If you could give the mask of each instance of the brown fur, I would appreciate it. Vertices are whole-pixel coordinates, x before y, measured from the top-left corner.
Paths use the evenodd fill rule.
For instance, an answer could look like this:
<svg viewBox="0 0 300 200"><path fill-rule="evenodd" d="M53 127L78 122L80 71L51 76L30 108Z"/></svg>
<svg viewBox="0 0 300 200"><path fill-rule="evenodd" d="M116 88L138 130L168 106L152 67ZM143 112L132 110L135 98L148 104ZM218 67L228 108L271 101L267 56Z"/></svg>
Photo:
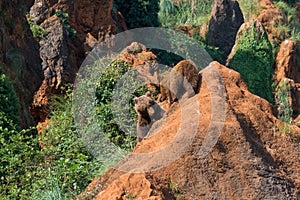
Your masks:
<svg viewBox="0 0 300 200"><path fill-rule="evenodd" d="M198 92L198 82L199 80L198 75L198 71L195 65L192 61L188 60L183 60L178 63L172 70L160 83L160 94L158 97L158 101L160 102L166 100L168 101L169 105L178 99L181 99L187 92L187 97L191 97L193 94ZM189 84L191 85L194 91L185 91Z"/></svg>
<svg viewBox="0 0 300 200"><path fill-rule="evenodd" d="M147 134L151 127L154 122L162 117L165 111L157 104L151 96L151 92L147 92L146 94L139 97L135 97L134 100L135 105L135 109L138 115L137 130L137 135L138 141L141 141L143 138L147 136Z"/></svg>

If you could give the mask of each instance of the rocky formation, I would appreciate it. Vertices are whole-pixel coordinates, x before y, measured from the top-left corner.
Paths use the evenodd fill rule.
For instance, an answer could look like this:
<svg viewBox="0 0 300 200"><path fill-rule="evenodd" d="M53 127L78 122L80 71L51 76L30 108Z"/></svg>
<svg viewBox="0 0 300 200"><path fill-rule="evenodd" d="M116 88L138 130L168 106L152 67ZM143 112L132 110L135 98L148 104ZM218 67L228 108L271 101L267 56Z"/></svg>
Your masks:
<svg viewBox="0 0 300 200"><path fill-rule="evenodd" d="M26 127L29 125L33 125L33 120L29 113L28 108L32 101L33 94L37 90L43 79L43 74L40 65L41 59L40 61L38 50L38 43L34 40L25 16L26 8L30 7L33 3L33 1L22 1L0 0L0 6L1 10L0 19L0 66L3 70L2 71L8 75L13 82L15 89L20 101L21 107L21 113L22 126Z"/></svg>
<svg viewBox="0 0 300 200"><path fill-rule="evenodd" d="M242 12L237 1L233 0L215 0L212 10L212 16L209 22L209 27L207 39L209 45L217 47L224 52L223 59L224 63L232 48L234 44L237 32L240 26L243 24L244 20Z"/></svg>
<svg viewBox="0 0 300 200"><path fill-rule="evenodd" d="M257 20L263 24L267 31L269 40L272 40L277 43L279 43L288 35L285 35L281 32L279 32L277 27L281 25L288 24L288 20L286 14L282 11L279 9L275 7L274 3L270 0L261 0L260 3L260 14L257 18Z"/></svg>
<svg viewBox="0 0 300 200"><path fill-rule="evenodd" d="M43 82L35 95L31 108L31 112L36 121L44 121L48 112L46 108L50 96L54 93L59 93L62 85L73 82L77 71L87 52L91 51L95 44L104 40L117 32L117 27L115 22L112 17L112 0L101 0L93 1L89 0L77 1L62 1L36 0L30 10L29 17L33 23L40 27L45 32L43 37L39 41L40 48L39 50L42 61L42 68L44 76ZM119 15L116 15L117 20Z"/></svg>
<svg viewBox="0 0 300 200"><path fill-rule="evenodd" d="M147 82L149 88L156 89L155 87L158 87L159 83L159 78L157 73L155 72L156 70L157 63L156 58L157 58L155 54L150 51L148 51L144 45L136 42L134 42L129 46L127 47L119 59L120 60L122 60L126 62L130 65L136 67L139 73L139 77Z"/></svg>
<svg viewBox="0 0 300 200"><path fill-rule="evenodd" d="M293 112L293 117L296 118L300 113L300 44L295 41L290 40L286 40L281 43L279 51L276 57L275 68L275 75L274 73L275 80L277 84L276 91L277 94L278 90L278 85L284 81L289 85L290 90L288 91L289 95L291 98L290 103L291 101Z"/></svg>
<svg viewBox="0 0 300 200"><path fill-rule="evenodd" d="M226 90L226 119L220 137L210 153L205 157L198 156L210 125L212 113L211 96L207 83L203 77L199 93L183 105L187 107L192 106L194 101L199 101L199 109L201 114L196 135L186 152L175 161L155 171L137 174L126 173L111 169L101 177L93 180L84 193L80 194L79 199L123 199L131 197L138 199L175 199L182 198L191 200L198 199L300 199L300 193L300 162L299 158L300 154L300 129L295 126L290 127L294 130L292 134L283 135L280 128L281 122L273 115L272 106L265 100L249 92L246 85L238 73L221 65L214 61L211 65L217 68L221 74ZM187 114L190 119L196 119L189 113L182 113L180 106L176 105L167 113L166 124L150 137L145 139L136 146L133 153L145 153L156 152L162 149L172 141L178 132L180 124ZM147 160L139 167L144 169L152 165L155 160ZM193 128L189 124L182 124L181 127ZM161 159L169 157L166 155L161 155ZM181 143L174 143L175 147Z"/></svg>

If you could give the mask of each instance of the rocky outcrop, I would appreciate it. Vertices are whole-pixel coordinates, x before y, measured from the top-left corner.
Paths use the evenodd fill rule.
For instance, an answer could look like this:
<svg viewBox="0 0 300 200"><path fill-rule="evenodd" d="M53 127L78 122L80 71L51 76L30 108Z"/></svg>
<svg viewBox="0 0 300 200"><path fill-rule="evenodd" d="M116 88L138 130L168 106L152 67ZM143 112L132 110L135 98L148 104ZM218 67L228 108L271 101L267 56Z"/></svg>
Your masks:
<svg viewBox="0 0 300 200"><path fill-rule="evenodd" d="M47 106L50 96L54 93L59 93L61 86L67 83L71 83L75 80L75 75L86 55L94 46L97 42L101 42L108 38L112 35L117 33L117 29L116 24L112 17L112 0L98 1L85 0L81 1L35 0L34 4L31 8L29 14L29 18L38 26L44 30L44 37L40 38L39 44L40 46L39 50L42 61L42 68L44 76L43 82L38 90L35 94L31 109L31 113L34 117L36 121L44 121L48 113Z"/></svg>
<svg viewBox="0 0 300 200"><path fill-rule="evenodd" d="M28 108L32 101L32 98L35 92L41 84L43 79L43 75L40 63L42 62L39 57L38 44L34 39L24 14L29 7L33 4L33 1L22 1L0 0L1 15L0 16L0 66L3 70L2 71L7 74L14 83L14 87L19 98L21 106L21 120L23 128L34 124Z"/></svg>
<svg viewBox="0 0 300 200"><path fill-rule="evenodd" d="M101 177L93 180L84 193L80 194L79 199L106 199L111 194L120 199L124 199L126 194L132 196L136 199L175 199L180 197L186 199L300 199L300 171L299 167L300 146L299 148L300 129L295 126L291 127L293 135L287 134L283 136L279 128L282 123L273 115L272 106L267 101L249 92L245 83L241 78L240 74L217 63L217 61L210 64L219 70L227 93L223 98L226 99L226 119L220 137L210 153L205 158L199 155L210 125L213 109L211 103L214 98L208 89L208 84L203 77L199 94L193 97L182 106L176 105L167 113L166 122L163 127L159 127L156 133L138 143L133 152L141 155L162 150L169 145L178 134L179 130L184 127L193 129L190 124L181 124L187 115L190 120L195 119L192 114L182 112L183 107L194 105L193 102L197 101L202 102L198 104L201 115L199 121L199 126L195 137L187 148L186 152L173 162L155 171L150 171L146 173L134 174L122 172L112 169ZM157 161L150 158L137 167L142 169L147 168ZM168 158L168 155L161 154L160 159ZM180 143L173 144L176 150ZM142 184L134 184L140 180ZM218 88L215 84L213 87Z"/></svg>
<svg viewBox="0 0 300 200"><path fill-rule="evenodd" d="M268 34L268 38L279 44L282 43L280 42L288 36L281 32L280 33L277 27L286 24L288 24L288 20L286 14L281 10L275 7L274 3L270 0L261 0L260 3L260 12L259 10L260 15L256 19L263 24Z"/></svg>
<svg viewBox="0 0 300 200"><path fill-rule="evenodd" d="M288 84L289 88L290 88L288 92L291 99L290 101L292 105L293 113L293 117L296 118L299 114L300 116L300 44L295 41L290 40L286 40L281 43L279 51L276 57L274 77L277 84L276 91L277 94L278 90L278 85L284 81Z"/></svg>
<svg viewBox="0 0 300 200"><path fill-rule="evenodd" d="M238 31L240 26L243 24L244 20L242 12L237 1L233 0L215 0L212 10L212 15L209 24L208 36L207 37L208 45L219 47L220 50L224 52L223 60L225 64L226 59L230 52L235 42L236 35Z"/></svg>

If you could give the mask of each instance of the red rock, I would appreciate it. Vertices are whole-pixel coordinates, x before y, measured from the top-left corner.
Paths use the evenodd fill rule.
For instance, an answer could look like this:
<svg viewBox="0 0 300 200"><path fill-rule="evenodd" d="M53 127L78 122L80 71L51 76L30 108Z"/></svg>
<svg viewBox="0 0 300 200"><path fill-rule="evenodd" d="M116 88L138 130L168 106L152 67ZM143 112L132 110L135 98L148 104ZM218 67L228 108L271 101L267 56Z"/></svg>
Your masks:
<svg viewBox="0 0 300 200"><path fill-rule="evenodd" d="M198 155L211 122L212 112L211 97L204 77L199 93L186 102L186 107L191 106L193 101L199 101L199 108L201 115L196 135L186 152L173 162L156 171L150 171L145 174L134 174L122 173L116 170L112 169L101 177L95 179L79 197L79 199L95 199L104 197L108 199L124 199L124 190L129 191L138 199L160 198L165 199L175 199L175 195L180 195L186 199L272 199L277 198L282 199L299 198L300 180L299 158L300 154L300 143L291 138L300 137L300 129L295 126L291 126L294 136L288 135L283 136L279 128L281 123L273 114L272 106L265 100L249 92L239 73L225 67L214 61L211 65L219 70L226 89L226 119L219 140L212 150L206 157L202 158ZM167 115L165 125L155 134L145 139L137 145L133 151L135 153L145 153L156 152L172 142L178 131L180 124L187 114L192 119L196 119L189 113L182 113L178 104ZM139 167L144 169L152 165L153 161L149 160ZM170 183L176 186L177 192L172 191ZM161 160L166 155L161 155ZM150 190L155 190L149 195Z"/></svg>

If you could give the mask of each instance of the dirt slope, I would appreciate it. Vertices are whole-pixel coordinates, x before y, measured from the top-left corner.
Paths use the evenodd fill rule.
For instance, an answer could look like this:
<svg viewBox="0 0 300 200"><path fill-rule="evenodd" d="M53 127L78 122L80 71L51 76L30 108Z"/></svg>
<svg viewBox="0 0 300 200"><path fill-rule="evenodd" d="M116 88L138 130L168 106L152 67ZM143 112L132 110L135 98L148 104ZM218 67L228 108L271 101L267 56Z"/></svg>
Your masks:
<svg viewBox="0 0 300 200"><path fill-rule="evenodd" d="M245 84L238 73L221 65L214 61L211 65L218 68L225 86L226 94L226 119L219 140L212 150L206 157L202 158L198 155L211 122L212 115L211 96L204 78L201 84L200 93L181 105L190 108L197 100L200 112L199 126L195 128L197 133L183 155L170 164L155 171L133 174L122 172L112 169L102 176L93 180L84 193L80 194L80 199L103 199L107 200L132 199L185 199L189 200L202 199L300 199L300 129L296 127L291 127L291 133L284 133L283 126L279 120L274 117L272 106L265 100L249 92ZM134 153L147 153L154 152L169 144L175 138L180 126L189 127L192 132L194 127L182 123L187 114L180 111L180 107L178 103L170 109L163 126L157 133L145 139L135 147ZM147 168L157 160L147 160L142 167ZM162 162L168 155L161 155ZM189 115L191 119L196 116Z"/></svg>

